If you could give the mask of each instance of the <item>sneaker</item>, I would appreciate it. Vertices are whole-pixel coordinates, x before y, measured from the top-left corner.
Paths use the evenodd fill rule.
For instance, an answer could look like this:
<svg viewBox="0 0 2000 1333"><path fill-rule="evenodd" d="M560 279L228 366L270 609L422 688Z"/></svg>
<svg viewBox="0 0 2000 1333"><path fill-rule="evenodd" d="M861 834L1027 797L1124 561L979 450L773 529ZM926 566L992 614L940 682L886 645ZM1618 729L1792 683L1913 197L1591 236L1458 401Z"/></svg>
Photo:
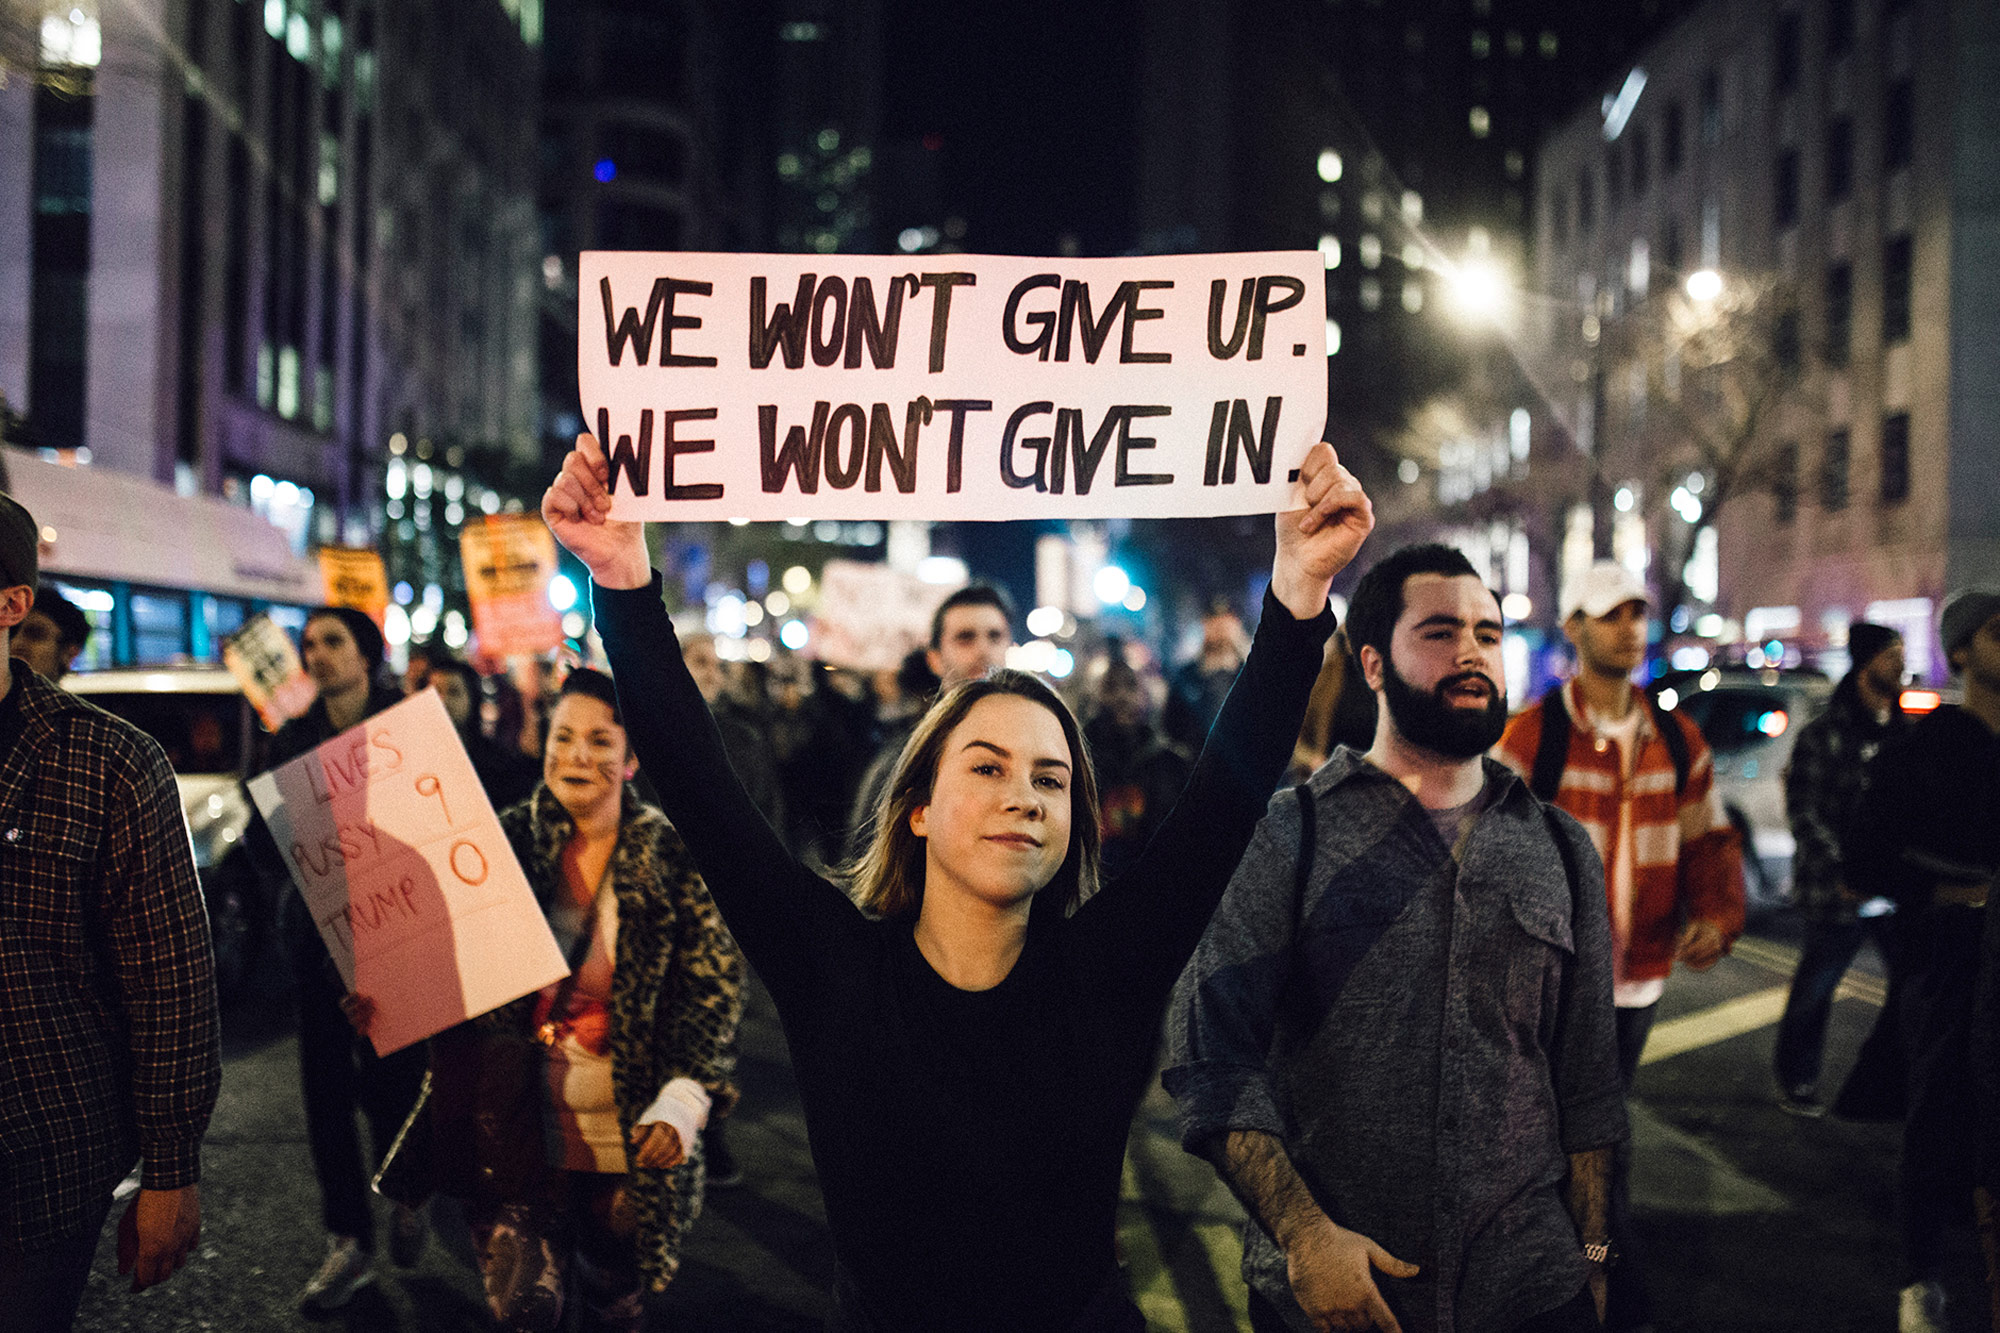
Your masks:
<svg viewBox="0 0 2000 1333"><path fill-rule="evenodd" d="M724 1132L723 1122L718 1121L707 1127L704 1148L707 1168L706 1175L707 1187L724 1189L740 1186L744 1179L742 1168L729 1147Z"/></svg>
<svg viewBox="0 0 2000 1333"><path fill-rule="evenodd" d="M397 1204L390 1226L390 1253L396 1265L407 1268L415 1265L421 1257L430 1233L427 1217L423 1209Z"/></svg>
<svg viewBox="0 0 2000 1333"><path fill-rule="evenodd" d="M320 1312L334 1311L346 1305L356 1292L374 1280L371 1256L361 1248L357 1238L337 1236L330 1238L327 1257L318 1271L305 1285L297 1299L304 1309Z"/></svg>
<svg viewBox="0 0 2000 1333"><path fill-rule="evenodd" d="M1816 1086L1810 1082L1781 1089L1778 1105L1784 1112L1801 1118L1812 1119L1823 1118L1827 1113L1827 1107L1816 1097Z"/></svg>
<svg viewBox="0 0 2000 1333"><path fill-rule="evenodd" d="M1923 1281L1908 1286L1901 1290L1898 1319L1898 1333L1947 1333L1948 1326L1945 1320L1945 1294L1941 1285L1934 1281Z"/></svg>

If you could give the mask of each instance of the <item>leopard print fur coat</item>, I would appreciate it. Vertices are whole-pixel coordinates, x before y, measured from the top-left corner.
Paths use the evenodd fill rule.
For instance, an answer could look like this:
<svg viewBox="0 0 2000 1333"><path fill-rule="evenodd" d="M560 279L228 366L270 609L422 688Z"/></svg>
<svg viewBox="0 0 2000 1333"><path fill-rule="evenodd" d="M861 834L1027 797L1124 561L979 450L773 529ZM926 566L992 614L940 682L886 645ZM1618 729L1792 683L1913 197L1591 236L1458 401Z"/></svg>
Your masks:
<svg viewBox="0 0 2000 1333"><path fill-rule="evenodd" d="M711 1122L733 1107L737 1028L741 1015L745 965L680 837L660 810L642 803L628 784L623 795L619 838L611 861L618 920L610 1014L614 1096L629 1148L634 1123L670 1079L684 1075L700 1083L712 1097ZM637 1219L637 1251L643 1283L653 1291L664 1290L678 1269L681 1240L701 1209L706 1172L699 1141L680 1166L665 1171L628 1167L628 1189ZM575 826L548 786L541 784L527 800L502 812L499 818L538 900L546 908L562 884L561 854ZM533 1023L534 995L499 1009L488 1020L527 1030Z"/></svg>

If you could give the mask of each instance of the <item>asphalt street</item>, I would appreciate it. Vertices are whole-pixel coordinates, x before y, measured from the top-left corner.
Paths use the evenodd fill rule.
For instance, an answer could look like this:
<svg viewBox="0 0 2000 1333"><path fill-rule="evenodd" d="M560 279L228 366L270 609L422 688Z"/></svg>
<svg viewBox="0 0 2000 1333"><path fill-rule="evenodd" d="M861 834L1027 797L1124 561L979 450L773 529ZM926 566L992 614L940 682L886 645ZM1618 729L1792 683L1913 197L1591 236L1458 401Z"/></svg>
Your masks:
<svg viewBox="0 0 2000 1333"><path fill-rule="evenodd" d="M1777 1110L1769 1069L1775 1021L1792 957L1783 920L1749 938L1709 975L1675 974L1631 1106L1636 1139L1635 1194L1662 1333L1767 1330L1884 1333L1894 1330L1897 1252L1892 1203L1898 1127L1795 1119ZM204 1156L204 1231L196 1258L166 1286L133 1296L117 1278L108 1226L76 1328L104 1333L338 1329L361 1333L454 1333L487 1327L460 1224L440 1207L434 1241L413 1269L380 1264L379 1278L336 1315L306 1317L293 1298L325 1252L299 1101L288 995L276 976L225 1014L226 1077ZM656 1330L800 1333L820 1327L831 1270L830 1248L782 1035L760 990L745 1025L741 1073L746 1099L731 1131L748 1176L743 1188L714 1192L687 1245L681 1278L652 1305ZM1245 1330L1237 1206L1206 1165L1184 1154L1173 1137L1171 1106L1156 1086L1142 1106L1128 1156L1120 1233L1133 1291L1155 1333ZM1868 953L1836 1004L1828 1047L1829 1085L1838 1084L1880 1008L1880 967ZM1956 1239L1950 1256L1954 1330L1986 1328L1975 1246L1969 1233Z"/></svg>

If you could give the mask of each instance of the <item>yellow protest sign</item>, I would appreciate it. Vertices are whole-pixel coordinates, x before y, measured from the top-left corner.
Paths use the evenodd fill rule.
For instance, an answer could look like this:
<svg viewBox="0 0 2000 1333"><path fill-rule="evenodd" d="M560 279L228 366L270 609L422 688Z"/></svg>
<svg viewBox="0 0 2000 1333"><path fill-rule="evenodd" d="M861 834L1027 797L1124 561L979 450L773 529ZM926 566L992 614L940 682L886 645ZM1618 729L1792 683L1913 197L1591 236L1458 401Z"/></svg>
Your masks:
<svg viewBox="0 0 2000 1333"><path fill-rule="evenodd" d="M372 549L324 546L317 551L326 605L356 608L364 612L380 626L390 601L385 565L379 552Z"/></svg>
<svg viewBox="0 0 2000 1333"><path fill-rule="evenodd" d="M560 614L548 603L548 588L558 569L556 542L537 515L485 515L481 521L468 523L461 533L461 552L466 585L481 652L496 656L537 653L559 646L564 638Z"/></svg>

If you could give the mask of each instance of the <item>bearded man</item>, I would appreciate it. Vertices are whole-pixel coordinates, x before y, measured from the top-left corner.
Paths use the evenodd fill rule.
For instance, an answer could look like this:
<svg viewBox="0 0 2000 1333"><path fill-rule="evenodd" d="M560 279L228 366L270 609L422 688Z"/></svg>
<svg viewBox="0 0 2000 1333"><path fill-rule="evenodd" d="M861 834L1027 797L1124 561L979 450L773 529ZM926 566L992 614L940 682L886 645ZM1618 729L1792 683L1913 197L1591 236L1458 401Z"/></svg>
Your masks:
<svg viewBox="0 0 2000 1333"><path fill-rule="evenodd" d="M1607 1194L1611 1149L1627 1134L1611 1003L1611 947L1600 860L1581 826L1534 796L1510 769L1484 756L1506 724L1501 614L1495 598L1459 551L1428 544L1395 551L1360 580L1346 629L1379 708L1375 738L1366 754L1342 746L1307 782L1275 797L1169 1007L1170 1060L1164 1083L1179 1105L1185 1146L1210 1160L1247 1208L1244 1266L1253 1328L1265 1333L1336 1328L1481 1333L1557 1333L1597 1328L1608 1261Z"/></svg>

